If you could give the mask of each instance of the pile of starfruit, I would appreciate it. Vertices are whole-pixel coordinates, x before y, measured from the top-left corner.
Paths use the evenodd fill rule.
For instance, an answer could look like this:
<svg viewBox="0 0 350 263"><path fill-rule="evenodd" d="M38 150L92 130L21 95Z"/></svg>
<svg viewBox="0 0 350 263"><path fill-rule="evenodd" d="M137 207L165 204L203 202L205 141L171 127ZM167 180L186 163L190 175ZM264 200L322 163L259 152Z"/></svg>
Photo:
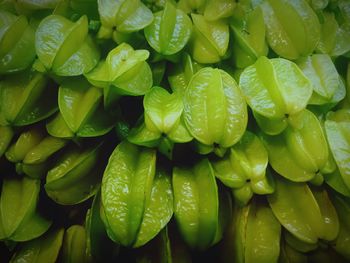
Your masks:
<svg viewBox="0 0 350 263"><path fill-rule="evenodd" d="M156 263L218 262L227 263L337 263L350 262L350 0L30 0L0 0L0 262L52 263L57 262L82 263L103 262Z"/></svg>

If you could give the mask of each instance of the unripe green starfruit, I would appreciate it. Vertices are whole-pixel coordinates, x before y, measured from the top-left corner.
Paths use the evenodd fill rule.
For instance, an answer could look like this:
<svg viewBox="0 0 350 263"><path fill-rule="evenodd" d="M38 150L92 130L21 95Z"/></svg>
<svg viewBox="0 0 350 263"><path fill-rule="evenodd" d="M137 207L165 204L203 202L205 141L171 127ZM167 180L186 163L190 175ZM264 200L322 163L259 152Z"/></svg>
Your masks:
<svg viewBox="0 0 350 263"><path fill-rule="evenodd" d="M63 139L53 137L48 135L39 127L34 127L21 133L15 142L11 145L6 153L6 158L11 162L16 163L16 167L17 173L23 173L33 178L41 178L46 175L51 166L57 152L61 150L61 149L69 142Z"/></svg>
<svg viewBox="0 0 350 263"><path fill-rule="evenodd" d="M113 35L113 31L118 32L129 33L141 30L153 22L153 15L150 9L145 6L140 0L123 0L119 1L109 0L98 0L98 9L102 25L99 32L98 37L103 38L109 38Z"/></svg>
<svg viewBox="0 0 350 263"><path fill-rule="evenodd" d="M305 76L309 78L312 84L313 88L313 93L308 103L309 104L319 105L330 104L334 105L336 104L345 97L345 86L336 69L329 55L325 54L314 54L314 55L304 58L298 61L298 65L305 75Z"/></svg>
<svg viewBox="0 0 350 263"><path fill-rule="evenodd" d="M11 179L4 179L2 182L2 190L0 200L0 240L25 241L31 240L40 236L48 230L52 222L47 219L40 214L37 207L39 198L40 184L40 180L27 178L12 177Z"/></svg>
<svg viewBox="0 0 350 263"><path fill-rule="evenodd" d="M189 44L191 52L193 59L200 63L215 63L220 61L225 55L227 51L229 42L229 29L228 24L221 20L212 21L208 21L203 15L195 14L191 14L192 19L194 24L192 36Z"/></svg>
<svg viewBox="0 0 350 263"><path fill-rule="evenodd" d="M233 41L233 58L235 65L239 68L244 68L252 64L261 56L266 56L268 52L268 47L265 38L266 31L264 22L263 13L259 6L254 9L248 8L242 4L238 4L234 10L233 15L231 19L230 26L234 34Z"/></svg>
<svg viewBox="0 0 350 263"><path fill-rule="evenodd" d="M58 103L60 112L56 115L56 118L52 119L47 126L48 131L52 136L59 137L68 138L76 136L79 137L94 137L103 135L109 132L115 124L116 112L112 110L105 110L103 103L103 94L102 90L93 86L83 78L77 78L64 81L59 88L58 97Z"/></svg>
<svg viewBox="0 0 350 263"><path fill-rule="evenodd" d="M311 82L302 72L294 62L281 58L269 59L265 57L260 57L254 64L244 69L240 76L239 86L242 90L248 105L252 108L255 119L260 127L265 133L273 135L280 133L288 126L288 117L298 113L305 109L310 98L313 90Z"/></svg>
<svg viewBox="0 0 350 263"><path fill-rule="evenodd" d="M5 152L10 144L12 139L14 135L14 134L13 130L9 127L5 126L0 126L0 159Z"/></svg>
<svg viewBox="0 0 350 263"><path fill-rule="evenodd" d="M347 189L350 189L350 141L349 137L350 131L350 110L342 109L335 112L328 112L325 123L325 128L326 134L332 154L339 170L339 173L334 176L341 176L341 180L345 185Z"/></svg>
<svg viewBox="0 0 350 263"><path fill-rule="evenodd" d="M270 164L275 171L289 180L297 182L303 182L311 180L318 174L322 173L327 164L329 154L327 141L320 123L316 116L312 112L305 110L300 113L290 117L289 122L294 125L289 125L281 134L273 136L261 134L263 141L268 152Z"/></svg>
<svg viewBox="0 0 350 263"><path fill-rule="evenodd" d="M253 134L252 132L246 131L240 141L228 150L228 154L221 159L213 161L212 164L215 172L215 176L227 186L232 188L233 194L240 204L247 204L253 195L254 193L259 194L271 194L274 190L274 184L273 179L270 173L266 171L268 160L268 154L263 144L258 137Z"/></svg>
<svg viewBox="0 0 350 263"><path fill-rule="evenodd" d="M71 225L65 232L61 251L62 261L65 262L84 263L89 261L89 258L87 254L86 256L86 231L84 227L80 225Z"/></svg>
<svg viewBox="0 0 350 263"><path fill-rule="evenodd" d="M174 214L181 234L184 240L191 248L203 250L217 243L222 237L223 232L225 228L224 223L221 219L227 219L227 209L230 209L227 204L228 200L225 196L218 197L226 192L221 191L218 194L218 187L216 183L213 169L207 159L197 163L190 169L175 167L173 171L174 210Z"/></svg>
<svg viewBox="0 0 350 263"><path fill-rule="evenodd" d="M122 43L108 53L106 60L99 63L99 65L93 70L85 75L88 81L93 85L97 87L104 88L105 105L109 105L111 100L114 100L113 93L120 95L138 96L143 95L149 91L152 86L152 72L149 65L146 61L149 56L149 52L146 50L135 50L129 45L125 43Z"/></svg>
<svg viewBox="0 0 350 263"><path fill-rule="evenodd" d="M164 89L160 87L153 87L144 97L144 123L131 130L128 139L131 142L140 145L151 147L158 146L159 150L166 155L171 158L172 149L173 143L183 143L191 141L193 137L189 133L184 124L183 117L182 119L183 107L182 96L176 92L170 94Z"/></svg>
<svg viewBox="0 0 350 263"><path fill-rule="evenodd" d="M64 232L63 228L56 230L51 230L44 235L38 238L21 244L20 246L13 255L9 263L32 262L40 262L53 263L57 262L57 261L62 244Z"/></svg>
<svg viewBox="0 0 350 263"><path fill-rule="evenodd" d="M320 238L329 241L335 240L339 227L338 217L330 200L325 190L315 190L314 194L306 183L298 183L292 182L281 177L276 176L276 188L274 193L268 196L268 202L274 214L279 221L290 233L303 242L310 244L316 244Z"/></svg>
<svg viewBox="0 0 350 263"><path fill-rule="evenodd" d="M145 36L150 46L158 52L164 55L171 55L176 53L183 49L187 43L191 35L192 27L192 22L188 16L180 9L178 9L169 2L167 2L163 10L158 12L154 14L154 18L153 22L149 26L145 28Z"/></svg>
<svg viewBox="0 0 350 263"><path fill-rule="evenodd" d="M261 1L260 7L262 8L266 27L267 39L269 46L281 57L294 60L300 57L310 55L315 49L320 39L320 25L316 14L315 13L305 0L295 0L291 1L285 0L269 0L265 1Z"/></svg>
<svg viewBox="0 0 350 263"><path fill-rule="evenodd" d="M52 115L57 109L57 95L55 86L49 81L47 77L40 73L26 71L18 74L14 74L6 77L0 81L0 125L19 126L23 126L35 123Z"/></svg>
<svg viewBox="0 0 350 263"><path fill-rule="evenodd" d="M60 76L77 76L91 71L98 63L100 56L99 51L88 32L88 20L86 16L82 16L77 22L73 22L60 15L51 15L44 18L38 26L35 37L35 47L38 58L34 66L38 71L44 72L48 71Z"/></svg>
<svg viewBox="0 0 350 263"><path fill-rule="evenodd" d="M48 172L46 178L45 189L48 196L56 202L63 205L71 205L80 203L88 199L96 193L100 185L100 175L102 167L99 164L100 158L102 154L103 143L91 146L80 147L73 145L67 148L63 154L57 160L55 164Z"/></svg>
<svg viewBox="0 0 350 263"><path fill-rule="evenodd" d="M249 204L243 207L235 206L232 221L229 229L223 242L223 253L228 257L234 259L234 262L241 263L251 263L256 262L267 263L278 262L278 259L280 251L280 246L281 226L268 205L260 200L253 198Z"/></svg>
<svg viewBox="0 0 350 263"><path fill-rule="evenodd" d="M29 67L33 62L35 58L35 30L33 26L29 24L27 19L24 15L17 16L11 13L4 10L0 10L0 74L10 73L23 70Z"/></svg>
<svg viewBox="0 0 350 263"><path fill-rule="evenodd" d="M228 148L237 143L242 136L246 128L247 122L247 109L246 104L234 79L229 74L222 70L207 67L200 70L192 77L188 86L185 91L184 100L184 120L189 131L192 136L201 143L209 147L212 152L215 148Z"/></svg>
<svg viewBox="0 0 350 263"><path fill-rule="evenodd" d="M132 144L123 140L115 149L110 158L104 173L102 182L101 195L102 200L101 217L105 225L109 237L115 242L124 246L134 247L138 247L143 245L156 236L160 230L164 228L172 216L173 212L173 198L170 179L165 170L156 169L156 150L144 148Z"/></svg>

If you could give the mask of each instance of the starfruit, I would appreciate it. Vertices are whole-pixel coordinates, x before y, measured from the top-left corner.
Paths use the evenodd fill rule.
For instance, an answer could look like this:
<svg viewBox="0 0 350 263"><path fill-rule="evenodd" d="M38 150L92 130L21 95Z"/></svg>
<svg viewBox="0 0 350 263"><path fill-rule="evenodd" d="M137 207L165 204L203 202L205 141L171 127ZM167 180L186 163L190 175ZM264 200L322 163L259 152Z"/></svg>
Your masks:
<svg viewBox="0 0 350 263"><path fill-rule="evenodd" d="M82 263L89 262L89 258L86 254L86 234L85 229L83 226L79 225L71 225L65 232L62 247L62 252L61 254L62 258L62 262L67 262Z"/></svg>
<svg viewBox="0 0 350 263"><path fill-rule="evenodd" d="M209 147L211 152L216 148L228 148L238 142L243 135L247 124L247 107L240 90L235 81L229 74L222 70L207 67L200 70L192 77L188 86L185 91L184 100L184 120L189 131L192 136L201 143Z"/></svg>
<svg viewBox="0 0 350 263"><path fill-rule="evenodd" d="M100 216L101 202L101 196L100 191L95 195L91 208L87 211L85 222L86 234L86 253L87 257L91 259L91 261L96 262L111 262L117 258L119 251L119 246L113 242L109 239L103 222Z"/></svg>
<svg viewBox="0 0 350 263"><path fill-rule="evenodd" d="M210 21L211 20L215 20L227 18L231 17L236 7L236 2L228 0L207 0L205 6L203 14L206 19Z"/></svg>
<svg viewBox="0 0 350 263"><path fill-rule="evenodd" d="M21 126L32 124L46 118L52 114L57 110L57 94L56 89L48 79L47 77L40 73L25 72L17 74L9 75L0 81L0 125Z"/></svg>
<svg viewBox="0 0 350 263"><path fill-rule="evenodd" d="M5 152L10 144L14 134L13 130L9 127L5 126L0 126L0 159Z"/></svg>
<svg viewBox="0 0 350 263"><path fill-rule="evenodd" d="M51 230L44 235L38 238L21 244L20 246L13 255L9 263L32 262L38 262L53 263L57 262L62 244L64 232L63 228L57 230Z"/></svg>
<svg viewBox="0 0 350 263"><path fill-rule="evenodd" d="M190 252L187 246L183 242L180 237L177 236L177 233L167 226L152 240L144 246L135 251L135 259L136 263L142 263L149 262L156 263L173 262L190 263L192 262Z"/></svg>
<svg viewBox="0 0 350 263"><path fill-rule="evenodd" d="M202 250L206 249L220 241L225 228L225 222L221 220L229 220L227 213L230 208L229 200L224 191L219 192L225 196L219 196L218 189L213 169L208 160L204 159L196 164L193 168L189 169L177 167L174 167L173 172L174 209L174 214L181 234L185 242L192 248Z"/></svg>
<svg viewBox="0 0 350 263"><path fill-rule="evenodd" d="M137 127L131 130L127 140L133 143L150 147L158 146L161 152L170 157L171 157L172 145L174 143L183 143L191 141L192 137L187 130L182 117L183 109L183 105L182 98L179 93L175 92L170 94L164 89L160 87L153 87L144 97L143 103L144 107L144 123L141 124L141 127Z"/></svg>
<svg viewBox="0 0 350 263"><path fill-rule="evenodd" d="M33 67L39 71L44 72L48 71L60 76L77 76L91 71L98 63L100 56L99 51L88 32L88 19L84 14L78 21L74 23L62 16L56 15L51 15L44 18L40 23L37 29L35 37L35 48L38 58Z"/></svg>
<svg viewBox="0 0 350 263"><path fill-rule="evenodd" d="M154 19L152 23L144 30L146 38L150 46L158 52L164 55L171 55L176 53L183 49L187 43L191 35L192 27L192 23L190 19L182 10L178 9L169 2L167 2L163 10L158 12L154 14Z"/></svg>
<svg viewBox="0 0 350 263"><path fill-rule="evenodd" d="M103 94L102 90L93 86L81 77L63 82L59 89L58 96L58 101L60 113L48 123L47 127L48 131L52 136L59 137L68 138L76 136L79 137L94 137L103 135L109 132L115 124L116 112L112 110L108 111L104 109L103 100Z"/></svg>
<svg viewBox="0 0 350 263"><path fill-rule="evenodd" d="M177 4L178 8L179 8L185 12L188 13L203 13L207 1L205 0L179 0Z"/></svg>
<svg viewBox="0 0 350 263"><path fill-rule="evenodd" d="M274 186L272 174L266 171L268 160L268 154L264 146L258 137L251 132L246 131L241 140L236 144L230 148L228 154L224 158L213 161L212 164L215 172L215 176L227 186L232 188L233 194L240 204L246 205L254 193L259 194L271 194L274 190Z"/></svg>
<svg viewBox="0 0 350 263"><path fill-rule="evenodd" d="M333 245L333 248L347 260L350 260L350 226L349 222L350 222L349 218L350 212L350 205L349 199L341 196L337 194L333 194L332 196L331 194L331 199L336 209L337 213L339 217L339 233Z"/></svg>
<svg viewBox="0 0 350 263"><path fill-rule="evenodd" d="M192 77L198 70L202 68L202 66L194 61L192 59L190 55L186 53L182 56L180 63L176 64L174 68L170 74L168 76L168 81L173 92L175 92L179 93L183 95L183 94L189 83Z"/></svg>
<svg viewBox="0 0 350 263"><path fill-rule="evenodd" d="M102 155L103 141L97 145L87 146L80 147L73 145L65 150L64 154L58 158L56 163L48 172L46 178L45 189L48 196L56 202L63 205L71 205L81 203L95 194L100 186L100 181L101 165L99 165L100 158Z"/></svg>
<svg viewBox="0 0 350 263"><path fill-rule="evenodd" d="M310 81L302 72L295 63L282 58L268 59L265 57L260 57L254 64L244 69L240 76L239 86L242 90L248 104L252 109L256 120L261 129L268 134L274 135L283 131L288 125L288 117L296 114L305 109L313 91L312 85Z"/></svg>
<svg viewBox="0 0 350 263"><path fill-rule="evenodd" d="M3 179L2 184L2 189L0 201L0 240L25 241L31 240L40 236L47 231L51 224L51 222L39 213L37 206L39 198L40 184L40 180L32 179L24 177L24 178L13 177L10 179Z"/></svg>
<svg viewBox="0 0 350 263"><path fill-rule="evenodd" d="M16 72L28 68L33 62L35 58L35 29L28 22L27 18L23 15L17 16L11 13L4 10L0 10L0 74Z"/></svg>
<svg viewBox="0 0 350 263"><path fill-rule="evenodd" d="M333 57L339 56L344 54L350 51L350 35L349 20L347 23L339 24L336 18L336 14L328 11L324 11L321 15L322 19L321 20L321 37L318 43L317 48L321 53L325 53Z"/></svg>
<svg viewBox="0 0 350 263"><path fill-rule="evenodd" d="M281 57L293 60L303 56L310 55L315 49L320 39L320 24L317 16L315 13L305 0L295 0L291 1L285 0L269 0L265 1L257 1L260 5L263 11L266 28L267 41L270 47Z"/></svg>
<svg viewBox="0 0 350 263"><path fill-rule="evenodd" d="M56 153L62 149L67 143L67 141L62 139L53 137L48 135L39 127L34 127L30 129L21 133L15 142L11 145L6 153L6 158L11 162L16 163L16 169L18 173L24 173L29 176L33 178L41 178L46 175L47 172L52 164L54 158Z"/></svg>
<svg viewBox="0 0 350 263"><path fill-rule="evenodd" d="M193 31L189 45L193 59L200 63L214 63L218 62L223 59L226 54L228 48L229 40L229 26L223 20L209 21L202 15L192 13L191 15L194 26L193 27Z"/></svg>
<svg viewBox="0 0 350 263"><path fill-rule="evenodd" d="M95 86L98 87L104 88L105 105L109 105L109 101L114 100L113 96L127 95L136 96L144 95L152 86L152 72L147 62L146 61L149 56L149 52L146 50L134 50L130 45L123 43L118 46L109 52L105 61L100 62L96 68L87 74L85 75L89 82Z"/></svg>
<svg viewBox="0 0 350 263"><path fill-rule="evenodd" d="M270 164L275 171L286 178L292 181L299 182L309 181L319 174L323 172L323 169L327 168L328 157L329 155L327 141L320 123L316 116L311 111L305 110L300 113L290 117L289 122L293 125L289 125L280 135L272 136L261 134L261 136L268 152Z"/></svg>
<svg viewBox="0 0 350 263"><path fill-rule="evenodd" d="M313 92L308 104L315 104L317 105L332 104L332 106L336 104L344 98L346 93L344 84L338 73L336 68L328 54L314 54L314 55L304 58L298 61L298 66L303 72L311 81L313 89Z"/></svg>
<svg viewBox="0 0 350 263"><path fill-rule="evenodd" d="M276 188L274 193L268 196L268 202L274 214L281 224L287 230L296 238L308 244L316 244L320 238L327 241L333 241L337 236L339 229L339 223L337 214L325 190L316 190L312 191L306 183L296 183L277 176L276 179Z"/></svg>
<svg viewBox="0 0 350 263"><path fill-rule="evenodd" d="M101 216L109 236L113 241L124 246L140 247L155 237L165 226L173 215L173 199L170 179L165 170L156 169L156 151L152 149L142 148L125 141L122 141L115 149L110 158L102 179L101 197L102 201Z"/></svg>
<svg viewBox="0 0 350 263"><path fill-rule="evenodd" d="M247 263L254 262L269 263L278 262L278 258L280 253L280 247L281 225L275 217L268 205L260 200L254 198L247 206L241 207L235 206L232 221L229 229L222 244L223 246L223 252L225 256L225 260L231 259L229 260L239 263Z"/></svg>
<svg viewBox="0 0 350 263"><path fill-rule="evenodd" d="M283 241L281 243L280 254L278 262L281 263L292 263L290 262L297 263L308 263L308 260L307 255L303 254L303 253L298 251L290 246L287 242Z"/></svg>
<svg viewBox="0 0 350 263"><path fill-rule="evenodd" d="M349 193L350 185L350 141L349 137L350 131L350 110L345 109L334 112L328 112L325 123L325 128L326 134L332 154L339 170L339 172L333 176L338 176L340 181L346 186L345 191Z"/></svg>
<svg viewBox="0 0 350 263"><path fill-rule="evenodd" d="M263 14L261 9L259 6L253 9L247 7L241 3L237 5L232 16L230 26L232 30L234 35L233 40L233 58L235 65L239 68L244 68L252 64L261 56L266 56L268 52L268 48L265 36L266 33Z"/></svg>
<svg viewBox="0 0 350 263"><path fill-rule="evenodd" d="M118 32L129 33L141 30L153 22L153 15L151 11L139 0L124 0L120 1L108 0L98 0L98 9L102 25L98 34L98 38L110 38L114 32Z"/></svg>

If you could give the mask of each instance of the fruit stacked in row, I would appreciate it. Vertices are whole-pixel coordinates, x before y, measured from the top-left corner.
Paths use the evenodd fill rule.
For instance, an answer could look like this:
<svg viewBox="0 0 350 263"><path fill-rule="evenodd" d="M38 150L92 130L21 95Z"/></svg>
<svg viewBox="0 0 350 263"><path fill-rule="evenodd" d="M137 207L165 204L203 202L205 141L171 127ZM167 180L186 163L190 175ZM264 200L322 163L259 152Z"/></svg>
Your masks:
<svg viewBox="0 0 350 263"><path fill-rule="evenodd" d="M133 1L87 0L7 1L0 1L0 241L1 261L24 262L197 262L205 260L227 262L344 262L350 259L350 25L350 3L345 0L246 0L237 2L226 0Z"/></svg>

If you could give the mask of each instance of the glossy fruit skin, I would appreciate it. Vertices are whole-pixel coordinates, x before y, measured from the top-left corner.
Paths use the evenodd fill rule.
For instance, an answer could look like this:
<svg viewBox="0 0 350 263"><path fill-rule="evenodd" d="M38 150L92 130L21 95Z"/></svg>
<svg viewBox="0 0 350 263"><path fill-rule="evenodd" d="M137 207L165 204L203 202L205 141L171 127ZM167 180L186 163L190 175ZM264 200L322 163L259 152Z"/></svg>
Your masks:
<svg viewBox="0 0 350 263"><path fill-rule="evenodd" d="M212 147L217 144L220 147L227 148L235 144L243 135L247 122L247 108L240 91L236 83L232 77L222 70L207 67L198 71L192 78L185 91L184 100L184 119L187 127L192 136L202 144Z"/></svg>

